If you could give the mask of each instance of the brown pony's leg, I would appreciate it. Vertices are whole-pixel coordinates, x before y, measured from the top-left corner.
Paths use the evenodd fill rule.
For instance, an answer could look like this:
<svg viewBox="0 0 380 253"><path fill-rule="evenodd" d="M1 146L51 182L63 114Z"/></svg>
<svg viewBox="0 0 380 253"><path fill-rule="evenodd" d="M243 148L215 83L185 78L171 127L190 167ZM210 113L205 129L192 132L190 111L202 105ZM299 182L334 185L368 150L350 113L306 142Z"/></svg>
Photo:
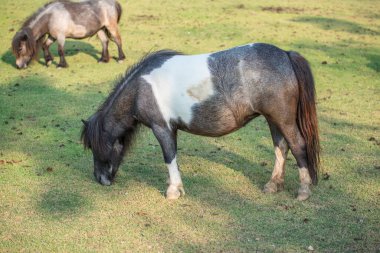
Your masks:
<svg viewBox="0 0 380 253"><path fill-rule="evenodd" d="M271 132L273 142L275 149L275 155L276 157L274 169L272 173L271 179L269 181L264 187L263 192L266 193L273 193L278 191L282 191L284 188L285 164L289 148L287 143L285 139L280 131L273 123L268 120L268 124Z"/></svg>
<svg viewBox="0 0 380 253"><path fill-rule="evenodd" d="M108 26L107 29L109 32L111 36L110 39L115 42L118 48L118 62L122 62L125 58L125 56L122 49L122 44L120 34L118 30L118 29L117 25L110 25L112 26Z"/></svg>
<svg viewBox="0 0 380 253"><path fill-rule="evenodd" d="M107 36L104 30L99 30L97 34L100 40L101 40L102 46L102 53L101 58L97 61L100 62L105 62L105 63L109 62L108 42L109 41Z"/></svg>
<svg viewBox="0 0 380 253"><path fill-rule="evenodd" d="M42 46L44 54L45 62L46 62L46 66L48 66L52 63L53 59L53 57L50 52L49 49L50 46L53 42L54 44L55 39L50 36L44 41L44 42Z"/></svg>
<svg viewBox="0 0 380 253"><path fill-rule="evenodd" d="M58 46L58 53L60 57L60 61L58 65L57 66L59 69L60 67L64 68L68 66L65 59L64 54L64 49L65 37L59 37L57 38Z"/></svg>

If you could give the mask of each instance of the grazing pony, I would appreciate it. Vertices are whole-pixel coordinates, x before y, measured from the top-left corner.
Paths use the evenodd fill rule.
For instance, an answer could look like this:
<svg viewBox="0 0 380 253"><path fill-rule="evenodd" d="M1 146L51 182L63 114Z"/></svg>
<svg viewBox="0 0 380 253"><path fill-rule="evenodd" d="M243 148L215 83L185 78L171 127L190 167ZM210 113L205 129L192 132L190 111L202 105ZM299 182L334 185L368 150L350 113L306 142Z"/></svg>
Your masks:
<svg viewBox="0 0 380 253"><path fill-rule="evenodd" d="M244 126L255 117L263 115L268 122L275 150L275 165L271 178L264 188L264 192L271 193L283 190L286 158L289 148L295 157L299 168L300 184L297 199L306 200L311 194L310 185L318 182L319 145L314 82L308 62L299 53L284 51L272 45L257 43L208 54L194 55L184 55L174 51L164 50L149 54L134 66L130 68L95 114L84 122L81 136L84 146L92 150L94 162L94 175L97 181L104 185L110 185L139 125L143 124L151 129L160 144L169 173L169 186L166 192L167 199L176 199L185 193L177 163L177 130L182 130L193 134L216 137L228 134Z"/></svg>
<svg viewBox="0 0 380 253"><path fill-rule="evenodd" d="M49 3L41 8L25 21L20 31L15 34L12 43L12 48L13 52L16 57L16 64L18 68L26 68L31 59L36 58L40 47L43 49L45 61L47 66L51 64L53 58L49 50L50 45L57 39L58 45L58 53L60 57L60 61L57 67L68 67L64 55L64 43L66 38L81 39L92 36L96 33L101 41L103 49L99 62L109 62L108 43L109 39L113 40L118 47L119 63L126 58L122 50L122 44L120 35L118 29L118 24L122 11L120 4L113 0L91 0L76 2L71 2L64 0L58 0Z"/></svg>

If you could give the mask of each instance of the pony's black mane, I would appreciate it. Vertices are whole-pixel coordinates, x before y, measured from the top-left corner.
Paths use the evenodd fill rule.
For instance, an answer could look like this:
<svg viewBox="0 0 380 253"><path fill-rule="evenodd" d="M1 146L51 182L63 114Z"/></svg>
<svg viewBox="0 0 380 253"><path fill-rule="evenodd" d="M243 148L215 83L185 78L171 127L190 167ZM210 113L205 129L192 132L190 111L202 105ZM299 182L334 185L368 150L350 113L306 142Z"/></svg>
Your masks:
<svg viewBox="0 0 380 253"><path fill-rule="evenodd" d="M57 2L67 2L67 0L56 0L49 2L44 5L44 6L40 8L35 12L33 14L26 18L22 26L22 28L26 27L43 11L50 5Z"/></svg>
<svg viewBox="0 0 380 253"><path fill-rule="evenodd" d="M177 55L182 55L182 53L172 50L162 50L150 53L149 53L140 59L140 61L133 65L128 68L125 75L117 80L115 86L110 94L94 115L92 115L88 121L84 123L81 135L81 139L85 148L89 148L94 149L100 152L106 149L106 142L104 139L103 129L104 127L104 119L107 114L112 106L113 103L118 97L122 92L125 89L131 84L133 79L137 77L140 72L146 70L150 63L155 60L169 57Z"/></svg>

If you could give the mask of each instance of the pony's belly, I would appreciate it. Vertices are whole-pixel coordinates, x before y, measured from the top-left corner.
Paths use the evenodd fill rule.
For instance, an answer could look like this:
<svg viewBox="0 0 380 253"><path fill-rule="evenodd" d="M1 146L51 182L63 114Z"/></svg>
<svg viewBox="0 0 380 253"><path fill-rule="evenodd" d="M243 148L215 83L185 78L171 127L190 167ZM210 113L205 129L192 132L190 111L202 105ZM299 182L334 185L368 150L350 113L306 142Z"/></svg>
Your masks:
<svg viewBox="0 0 380 253"><path fill-rule="evenodd" d="M247 106L245 110L240 111L236 110L232 110L226 105L218 107L210 107L203 105L204 106L195 107L193 110L193 117L190 123L183 130L191 133L200 135L216 137L225 135L237 130L241 128L251 120L260 115L251 111Z"/></svg>
<svg viewBox="0 0 380 253"><path fill-rule="evenodd" d="M91 36L97 31L93 31L89 30L84 26L79 25L75 25L75 27L74 28L69 30L67 34L67 37L70 38L74 38L79 39Z"/></svg>

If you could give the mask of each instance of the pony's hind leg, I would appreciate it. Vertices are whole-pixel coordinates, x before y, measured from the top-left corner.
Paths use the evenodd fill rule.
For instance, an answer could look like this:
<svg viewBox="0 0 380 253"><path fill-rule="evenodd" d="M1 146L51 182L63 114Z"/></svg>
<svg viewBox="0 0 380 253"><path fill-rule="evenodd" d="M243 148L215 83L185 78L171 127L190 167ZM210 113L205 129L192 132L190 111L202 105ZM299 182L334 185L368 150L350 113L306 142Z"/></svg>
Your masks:
<svg viewBox="0 0 380 253"><path fill-rule="evenodd" d="M53 59L53 57L50 52L49 48L52 43L54 43L55 39L53 37L49 36L48 37L45 41L44 41L42 46L44 54L44 55L46 66L48 66L52 63Z"/></svg>
<svg viewBox="0 0 380 253"><path fill-rule="evenodd" d="M268 183L264 186L263 193L274 193L278 191L282 191L284 188L285 164L289 148L287 143L285 139L279 129L272 123L268 119L268 124L270 129L273 142L275 150L275 163L271 178Z"/></svg>
<svg viewBox="0 0 380 253"><path fill-rule="evenodd" d="M122 43L120 34L116 23L115 25L111 25L106 27L110 34L110 39L115 42L118 48L118 58L117 60L120 64L125 58L125 56L122 49Z"/></svg>
<svg viewBox="0 0 380 253"><path fill-rule="evenodd" d="M65 59L64 53L64 49L65 37L63 36L59 36L57 37L58 47L58 53L60 57L60 61L58 65L56 66L59 68L64 68L68 66Z"/></svg>
<svg viewBox="0 0 380 253"><path fill-rule="evenodd" d="M159 142L163 152L165 162L167 166L169 173L169 186L166 192L166 199L178 199L180 196L185 194L180 173L176 159L177 144L176 141L176 132L171 130L166 127L156 126L152 126L153 133Z"/></svg>
<svg viewBox="0 0 380 253"><path fill-rule="evenodd" d="M98 61L98 62L102 62L106 63L109 62L109 58L108 43L109 41L107 36L104 30L102 29L97 32L97 34L98 36L101 41L102 45L102 53L101 57Z"/></svg>
<svg viewBox="0 0 380 253"><path fill-rule="evenodd" d="M290 148L297 162L298 168L299 168L300 186L298 193L297 199L301 201L308 199L311 195L310 186L312 182L308 169L308 164L305 139L303 138L299 129L295 121L293 124L278 125L284 136L287 141Z"/></svg>

